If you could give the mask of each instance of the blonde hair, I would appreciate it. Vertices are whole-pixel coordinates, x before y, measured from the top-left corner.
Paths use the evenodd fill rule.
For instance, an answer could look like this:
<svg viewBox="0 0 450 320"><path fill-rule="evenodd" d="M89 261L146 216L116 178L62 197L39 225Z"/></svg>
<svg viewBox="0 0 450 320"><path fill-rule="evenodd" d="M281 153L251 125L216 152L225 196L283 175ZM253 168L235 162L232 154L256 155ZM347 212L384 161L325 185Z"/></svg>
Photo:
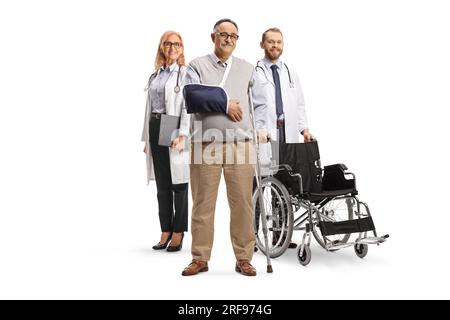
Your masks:
<svg viewBox="0 0 450 320"><path fill-rule="evenodd" d="M176 62L180 65L185 65L184 48L183 40L181 36L178 32L172 31L166 31L161 37L157 50L154 67L155 65L155 71L158 71L162 66L166 65L166 59L164 53L164 47L163 45L166 40L172 35L176 35L180 40L181 47L183 51L178 58Z"/></svg>

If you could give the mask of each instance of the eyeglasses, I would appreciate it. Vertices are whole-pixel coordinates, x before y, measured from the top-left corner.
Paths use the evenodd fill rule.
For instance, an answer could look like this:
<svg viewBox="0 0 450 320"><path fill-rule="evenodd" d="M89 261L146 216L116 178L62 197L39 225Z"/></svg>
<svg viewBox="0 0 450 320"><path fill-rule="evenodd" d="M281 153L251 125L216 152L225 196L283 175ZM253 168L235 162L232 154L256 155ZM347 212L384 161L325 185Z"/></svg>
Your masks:
<svg viewBox="0 0 450 320"><path fill-rule="evenodd" d="M181 43L177 42L172 42L166 41L162 43L165 48L170 48L172 45L175 49L179 49L181 47Z"/></svg>
<svg viewBox="0 0 450 320"><path fill-rule="evenodd" d="M221 33L216 33L221 39L222 40L226 40L230 37L231 39L235 41L238 40L239 37L240 36L234 33L220 32Z"/></svg>

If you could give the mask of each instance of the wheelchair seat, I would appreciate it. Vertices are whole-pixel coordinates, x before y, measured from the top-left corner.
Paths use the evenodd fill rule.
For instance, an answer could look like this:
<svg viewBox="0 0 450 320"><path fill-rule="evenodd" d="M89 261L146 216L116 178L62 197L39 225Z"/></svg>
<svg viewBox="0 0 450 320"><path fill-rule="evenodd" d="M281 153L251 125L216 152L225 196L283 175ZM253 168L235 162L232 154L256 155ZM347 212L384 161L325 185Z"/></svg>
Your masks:
<svg viewBox="0 0 450 320"><path fill-rule="evenodd" d="M340 189L342 190L324 191L320 193L307 193L303 196L309 200L313 202L320 201L326 198L330 198L343 195L354 194L355 189Z"/></svg>
<svg viewBox="0 0 450 320"><path fill-rule="evenodd" d="M317 141L305 143L282 143L272 146L272 150L279 148L278 157L271 158L277 164L274 176L284 184L291 195L298 196L314 202L328 198L337 196L350 194L355 195L357 194L355 178L347 179L346 177L349 173L346 172L347 168L344 164L337 164L326 166L322 169L320 159L320 155ZM302 186L300 187L300 181Z"/></svg>

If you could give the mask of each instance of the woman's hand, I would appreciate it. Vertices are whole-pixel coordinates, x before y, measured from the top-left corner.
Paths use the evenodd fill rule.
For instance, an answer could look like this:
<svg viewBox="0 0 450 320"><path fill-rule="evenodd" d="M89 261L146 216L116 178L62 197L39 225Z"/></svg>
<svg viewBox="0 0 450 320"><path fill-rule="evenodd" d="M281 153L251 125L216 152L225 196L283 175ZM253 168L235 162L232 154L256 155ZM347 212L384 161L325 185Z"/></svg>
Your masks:
<svg viewBox="0 0 450 320"><path fill-rule="evenodd" d="M174 139L171 145L172 150L173 149L181 152L185 147L185 143L186 137L183 135L181 135Z"/></svg>

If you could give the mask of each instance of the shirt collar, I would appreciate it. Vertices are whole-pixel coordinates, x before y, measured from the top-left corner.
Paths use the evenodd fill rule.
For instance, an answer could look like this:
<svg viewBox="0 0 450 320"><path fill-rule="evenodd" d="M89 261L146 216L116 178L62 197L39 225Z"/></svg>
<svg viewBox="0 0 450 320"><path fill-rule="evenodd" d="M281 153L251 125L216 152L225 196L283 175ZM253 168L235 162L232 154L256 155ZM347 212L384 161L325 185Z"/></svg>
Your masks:
<svg viewBox="0 0 450 320"><path fill-rule="evenodd" d="M279 59L274 63L266 57L264 57L263 60L263 62L267 69L270 69L273 64L275 64L277 65L279 70L283 69L282 68L282 61Z"/></svg>
<svg viewBox="0 0 450 320"><path fill-rule="evenodd" d="M222 62L216 55L215 53L212 53L210 56L214 62L215 64L219 64L225 67L227 66L230 61L230 60L232 57L231 55L223 64Z"/></svg>
<svg viewBox="0 0 450 320"><path fill-rule="evenodd" d="M174 72L174 71L177 72L179 71L179 67L177 63L176 62L174 63L168 67L164 68L165 67L161 66L160 71L161 72L165 71Z"/></svg>

